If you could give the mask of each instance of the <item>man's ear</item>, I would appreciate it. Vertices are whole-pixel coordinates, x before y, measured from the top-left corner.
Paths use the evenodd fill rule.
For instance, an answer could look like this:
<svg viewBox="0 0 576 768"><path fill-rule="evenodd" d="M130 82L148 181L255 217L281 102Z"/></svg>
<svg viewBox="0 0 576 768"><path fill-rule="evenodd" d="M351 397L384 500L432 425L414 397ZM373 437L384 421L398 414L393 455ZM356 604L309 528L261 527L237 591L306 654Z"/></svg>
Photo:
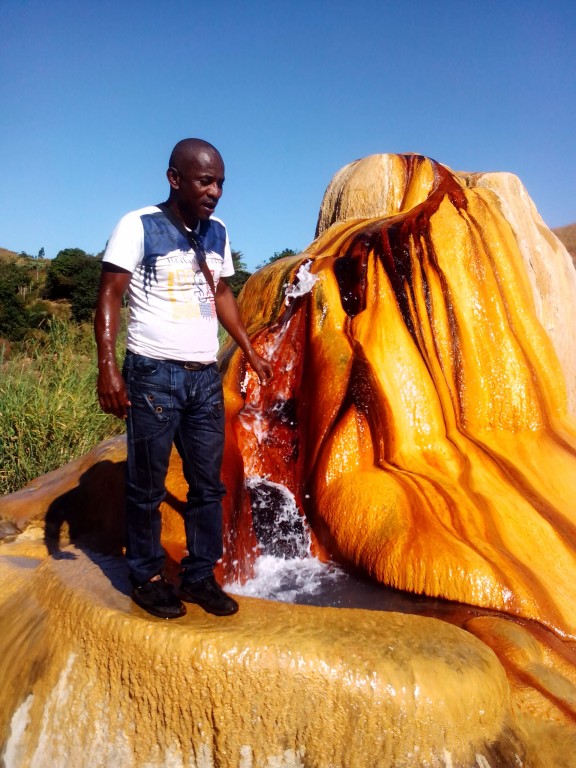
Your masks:
<svg viewBox="0 0 576 768"><path fill-rule="evenodd" d="M179 173L177 169L173 167L169 167L166 173L167 178L171 188L174 189L179 189Z"/></svg>

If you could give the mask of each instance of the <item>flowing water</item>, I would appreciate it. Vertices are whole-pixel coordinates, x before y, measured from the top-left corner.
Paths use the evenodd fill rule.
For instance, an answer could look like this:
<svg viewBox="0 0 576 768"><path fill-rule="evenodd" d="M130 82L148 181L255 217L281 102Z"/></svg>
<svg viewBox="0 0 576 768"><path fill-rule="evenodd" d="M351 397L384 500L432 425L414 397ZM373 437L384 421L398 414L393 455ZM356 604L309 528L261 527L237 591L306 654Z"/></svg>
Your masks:
<svg viewBox="0 0 576 768"><path fill-rule="evenodd" d="M237 581L228 582L225 586L228 591L234 594L296 604L326 607L351 608L433 615L451 612L457 607L462 611L462 607L448 601L410 594L384 586L362 575L332 562L323 562L311 554L311 532L305 519L300 513L293 495L285 486L254 475L245 482L251 494L253 524L259 543L259 553L254 565L254 576L244 583Z"/></svg>

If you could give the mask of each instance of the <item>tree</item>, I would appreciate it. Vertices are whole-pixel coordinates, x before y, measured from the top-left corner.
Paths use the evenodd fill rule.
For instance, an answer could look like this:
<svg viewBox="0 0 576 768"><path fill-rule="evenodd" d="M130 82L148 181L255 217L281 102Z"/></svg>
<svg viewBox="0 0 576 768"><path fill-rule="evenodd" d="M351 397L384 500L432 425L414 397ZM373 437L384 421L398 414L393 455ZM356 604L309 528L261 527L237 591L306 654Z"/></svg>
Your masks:
<svg viewBox="0 0 576 768"><path fill-rule="evenodd" d="M245 284L251 275L251 273L245 270L237 270L232 277L226 278L226 282L227 282L235 297L237 297Z"/></svg>
<svg viewBox="0 0 576 768"><path fill-rule="evenodd" d="M290 248L285 248L280 252L276 252L267 260L258 264L256 269L259 269L278 260L283 258L295 256L299 254L300 252Z"/></svg>
<svg viewBox="0 0 576 768"><path fill-rule="evenodd" d="M247 266L243 259L243 255L241 251L232 250L232 256L235 272L233 276L227 279L227 282L233 293L236 298L251 274L247 269Z"/></svg>
<svg viewBox="0 0 576 768"><path fill-rule="evenodd" d="M96 304L101 266L100 260L77 248L68 248L60 251L50 264L48 271L46 285L46 297L52 300L67 300L71 303L72 315L77 322L82 322L90 320Z"/></svg>
<svg viewBox="0 0 576 768"><path fill-rule="evenodd" d="M51 261L48 270L46 284L46 288L47 298L54 300L65 299L70 300L73 287L75 286L78 272L82 267L88 257L87 253L81 249L75 248L68 248L58 252L57 256Z"/></svg>
<svg viewBox="0 0 576 768"><path fill-rule="evenodd" d="M29 284L28 270L14 261L0 262L0 335L11 341L20 341L24 336L29 326L29 317L24 300L20 294L21 288Z"/></svg>
<svg viewBox="0 0 576 768"><path fill-rule="evenodd" d="M72 315L77 322L85 322L91 320L97 301L99 283L101 271L101 261L90 255L79 272L77 277L77 281L71 293Z"/></svg>
<svg viewBox="0 0 576 768"><path fill-rule="evenodd" d="M44 247L41 247L38 253L37 259L44 259L45 257L45 251Z"/></svg>
<svg viewBox="0 0 576 768"><path fill-rule="evenodd" d="M232 249L231 252L233 264L235 270L243 270L247 271L247 265L244 260L243 253L240 251Z"/></svg>

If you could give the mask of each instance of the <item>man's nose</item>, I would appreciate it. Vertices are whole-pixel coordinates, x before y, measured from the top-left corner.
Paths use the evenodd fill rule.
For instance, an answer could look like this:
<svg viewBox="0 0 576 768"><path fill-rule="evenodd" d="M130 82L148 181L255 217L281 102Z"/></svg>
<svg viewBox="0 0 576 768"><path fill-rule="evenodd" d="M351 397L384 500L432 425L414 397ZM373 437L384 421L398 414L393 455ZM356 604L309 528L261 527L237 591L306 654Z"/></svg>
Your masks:
<svg viewBox="0 0 576 768"><path fill-rule="evenodd" d="M209 192L210 196L215 198L218 199L222 196L222 191L223 193L222 187L215 181L210 185Z"/></svg>

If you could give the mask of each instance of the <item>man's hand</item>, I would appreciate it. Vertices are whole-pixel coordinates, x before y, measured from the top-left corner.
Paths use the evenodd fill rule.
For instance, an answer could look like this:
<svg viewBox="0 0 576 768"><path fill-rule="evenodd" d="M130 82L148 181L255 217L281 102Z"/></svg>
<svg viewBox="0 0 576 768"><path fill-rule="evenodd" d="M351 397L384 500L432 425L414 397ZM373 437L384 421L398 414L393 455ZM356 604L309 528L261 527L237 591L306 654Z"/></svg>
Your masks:
<svg viewBox="0 0 576 768"><path fill-rule="evenodd" d="M215 305L218 318L222 325L242 350L247 360L258 376L262 385L266 386L273 377L273 370L268 360L260 356L253 348L242 320L235 298L225 280L221 278L218 283L215 296Z"/></svg>
<svg viewBox="0 0 576 768"><path fill-rule="evenodd" d="M131 404L128 398L125 382L118 369L116 363L110 363L100 366L97 384L97 389L100 406L104 412L112 414L121 419L126 419L128 410Z"/></svg>
<svg viewBox="0 0 576 768"><path fill-rule="evenodd" d="M251 347L249 351L246 355L247 360L258 376L260 381L261 385L265 386L273 379L273 370L269 361L261 356Z"/></svg>

